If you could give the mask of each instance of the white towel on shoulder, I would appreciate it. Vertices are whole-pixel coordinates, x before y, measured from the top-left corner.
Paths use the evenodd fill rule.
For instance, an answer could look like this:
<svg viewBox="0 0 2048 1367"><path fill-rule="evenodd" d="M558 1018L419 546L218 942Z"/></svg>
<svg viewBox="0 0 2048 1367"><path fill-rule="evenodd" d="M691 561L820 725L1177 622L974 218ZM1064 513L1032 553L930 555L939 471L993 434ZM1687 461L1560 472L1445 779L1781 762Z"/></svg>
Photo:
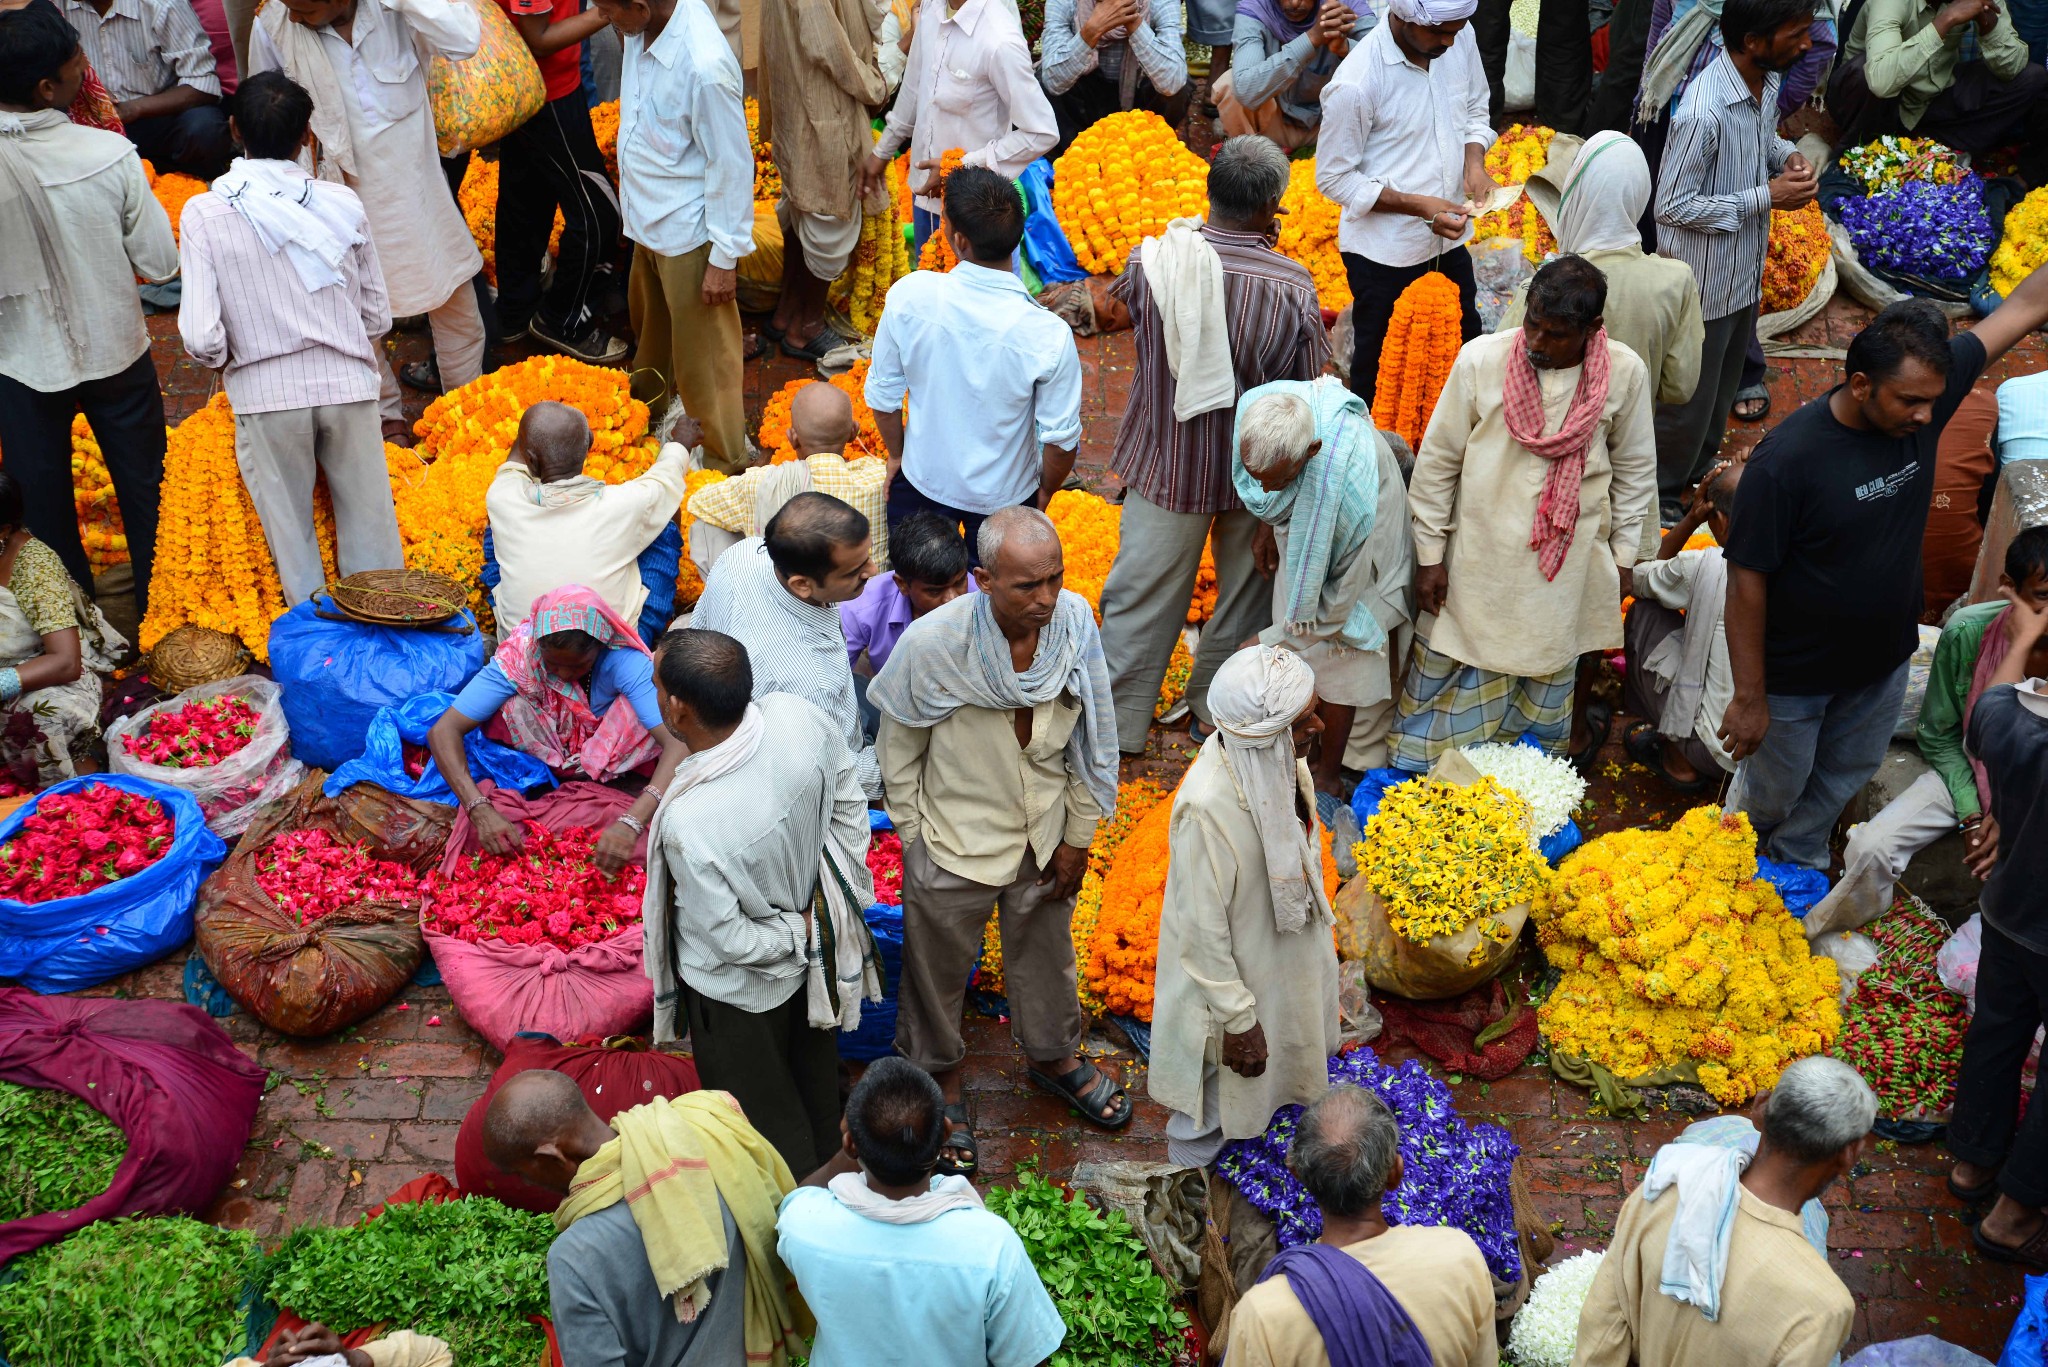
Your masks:
<svg viewBox="0 0 2048 1367"><path fill-rule="evenodd" d="M1236 378L1230 351L1221 262L1216 250L1199 233L1200 219L1176 218L1159 238L1147 238L1141 247L1145 278L1161 319L1168 367L1176 380L1174 415L1178 422L1236 403Z"/></svg>

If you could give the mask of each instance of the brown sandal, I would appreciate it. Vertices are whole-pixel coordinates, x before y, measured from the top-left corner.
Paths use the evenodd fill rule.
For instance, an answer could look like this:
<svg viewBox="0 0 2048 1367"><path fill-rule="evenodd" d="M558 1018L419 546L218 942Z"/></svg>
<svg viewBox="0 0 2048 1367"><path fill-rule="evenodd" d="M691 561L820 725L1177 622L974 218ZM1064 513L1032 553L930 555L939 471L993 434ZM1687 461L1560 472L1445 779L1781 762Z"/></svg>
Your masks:
<svg viewBox="0 0 2048 1367"><path fill-rule="evenodd" d="M2017 1246L1999 1244L1985 1237L1980 1222L1971 1229L1972 1241L1979 1252L1993 1261L2031 1268L2036 1272L2048 1271L2048 1221L2033 1236Z"/></svg>

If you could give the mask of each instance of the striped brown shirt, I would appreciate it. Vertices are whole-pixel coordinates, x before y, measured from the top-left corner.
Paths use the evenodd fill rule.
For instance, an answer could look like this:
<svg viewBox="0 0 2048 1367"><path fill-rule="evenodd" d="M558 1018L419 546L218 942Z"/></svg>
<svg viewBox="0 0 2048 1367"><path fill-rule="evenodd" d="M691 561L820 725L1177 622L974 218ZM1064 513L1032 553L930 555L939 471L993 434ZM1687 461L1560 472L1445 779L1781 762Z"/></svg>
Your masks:
<svg viewBox="0 0 2048 1367"><path fill-rule="evenodd" d="M1130 310L1134 331L1135 373L1111 461L1111 469L1139 496L1170 512L1203 513L1233 510L1242 506L1232 489L1230 474L1234 404L1182 422L1173 418L1175 380L1167 364L1162 325L1136 256L1110 290ZM1303 266L1269 248L1261 236L1221 230L1204 224L1199 230L1221 257L1230 349L1239 394L1270 381L1312 379L1322 371L1328 355L1328 342L1311 276Z"/></svg>

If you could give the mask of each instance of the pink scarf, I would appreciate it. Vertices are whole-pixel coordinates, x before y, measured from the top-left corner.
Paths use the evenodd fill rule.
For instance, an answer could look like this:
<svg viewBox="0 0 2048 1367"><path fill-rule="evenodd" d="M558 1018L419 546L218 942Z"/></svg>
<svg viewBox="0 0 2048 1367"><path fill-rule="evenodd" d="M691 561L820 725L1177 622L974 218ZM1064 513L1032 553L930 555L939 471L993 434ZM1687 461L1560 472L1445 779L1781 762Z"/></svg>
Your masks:
<svg viewBox="0 0 2048 1367"><path fill-rule="evenodd" d="M1569 552L1580 511L1580 493L1587 451L1608 394L1610 363L1605 327L1596 330L1587 340L1580 381L1558 432L1545 436L1541 383L1522 343L1513 346L1505 368L1504 415L1510 435L1532 453L1551 462L1532 529L1530 547L1538 552L1539 566L1547 580L1554 580Z"/></svg>
<svg viewBox="0 0 2048 1367"><path fill-rule="evenodd" d="M627 649L652 656L638 635L595 592L574 584L539 596L527 617L498 648L494 658L518 693L498 714L516 747L558 771L575 773L602 783L654 758L660 748L624 696L617 697L601 719L591 709L587 687L557 678L541 664L539 639L566 630L579 630L598 640L605 650Z"/></svg>
<svg viewBox="0 0 2048 1367"><path fill-rule="evenodd" d="M2010 604L1988 623L1982 636L1963 711L1963 723L1966 736L1970 716L1976 702L1987 687L2000 666L2010 647L2009 627L2012 610ZM1970 759L1981 807L1988 817L1991 805L1991 791L1987 770L1980 760L1971 754Z"/></svg>

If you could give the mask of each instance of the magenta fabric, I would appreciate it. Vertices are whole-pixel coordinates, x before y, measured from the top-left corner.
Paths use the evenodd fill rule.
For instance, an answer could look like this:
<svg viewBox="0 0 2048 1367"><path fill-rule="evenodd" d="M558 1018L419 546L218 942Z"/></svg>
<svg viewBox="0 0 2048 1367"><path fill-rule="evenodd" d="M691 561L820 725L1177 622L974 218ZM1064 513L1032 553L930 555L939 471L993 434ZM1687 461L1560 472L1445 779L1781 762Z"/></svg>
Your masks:
<svg viewBox="0 0 2048 1367"><path fill-rule="evenodd" d="M122 1216L200 1212L231 1178L248 1140L262 1093L267 1071L242 1053L219 1026L201 1010L181 1002L40 996L22 987L0 987L0 1080L63 1091L83 1099L118 1125L128 1137L128 1149L107 1191L80 1207L0 1224L0 1264L97 1220Z"/></svg>

